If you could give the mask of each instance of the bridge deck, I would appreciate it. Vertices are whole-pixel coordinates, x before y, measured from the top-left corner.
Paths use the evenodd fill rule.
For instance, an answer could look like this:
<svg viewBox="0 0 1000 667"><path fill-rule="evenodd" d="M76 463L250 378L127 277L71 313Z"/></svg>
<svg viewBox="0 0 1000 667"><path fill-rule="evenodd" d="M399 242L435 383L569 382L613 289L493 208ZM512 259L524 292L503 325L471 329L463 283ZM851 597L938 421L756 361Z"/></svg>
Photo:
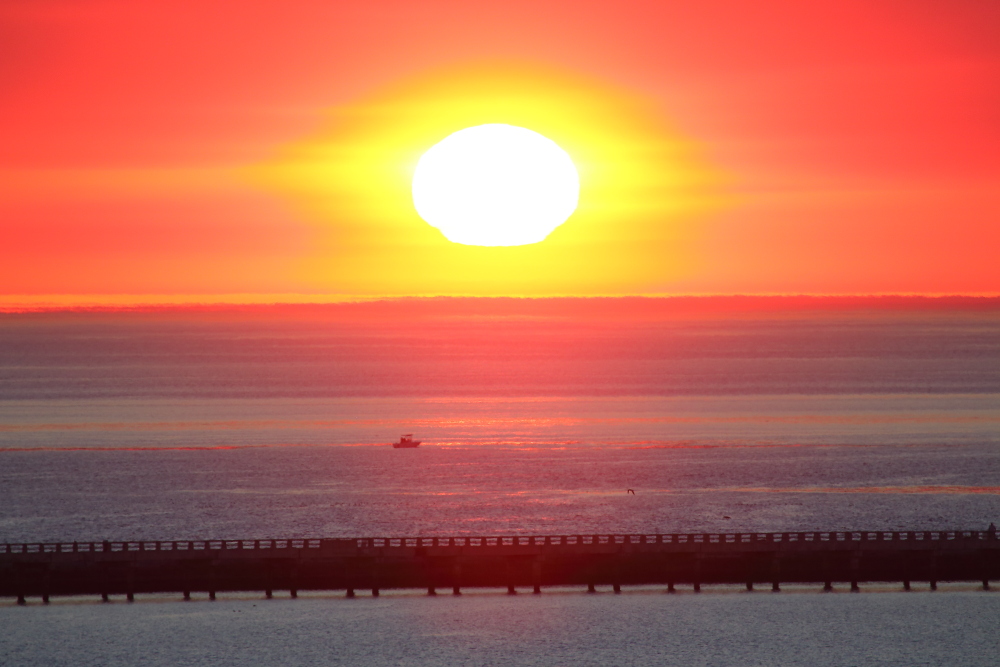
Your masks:
<svg viewBox="0 0 1000 667"><path fill-rule="evenodd" d="M672 590L676 584L739 583L749 587L764 582L776 590L785 582L821 583L828 588L835 582L849 582L855 590L860 582L921 581L978 581L988 589L990 580L1000 577L1000 541L994 531L889 531L693 534L413 537L388 538L155 541L13 544L0 544L0 596L18 597L96 594L123 594L131 598L137 593L207 591L212 598L217 591L263 591L270 596L273 590L345 590L349 596L357 589L418 588L450 588L457 593L464 587L530 587L538 593L543 586L612 585L617 592L622 585L665 584Z"/></svg>

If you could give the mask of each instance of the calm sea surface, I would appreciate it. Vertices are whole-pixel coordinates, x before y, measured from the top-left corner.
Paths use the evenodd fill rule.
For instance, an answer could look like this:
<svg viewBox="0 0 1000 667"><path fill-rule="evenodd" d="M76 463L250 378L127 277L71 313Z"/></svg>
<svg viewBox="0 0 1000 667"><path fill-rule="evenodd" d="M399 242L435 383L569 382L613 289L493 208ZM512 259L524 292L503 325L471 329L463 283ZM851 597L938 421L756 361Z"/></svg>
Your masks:
<svg viewBox="0 0 1000 667"><path fill-rule="evenodd" d="M604 317L446 316L277 318L262 310L224 317L178 313L0 315L0 542L93 540L642 532L983 528L1000 516L1000 316L987 311L786 313L627 321ZM253 594L182 603L173 596L152 596L130 604L74 599L20 608L0 600L0 664L628 665L663 664L724 665L997 665L1000 595L956 584L932 594L870 587L860 594L823 594L808 588L748 594L725 588L667 596L656 588L595 596L567 589L511 598L488 591L432 599L402 592L350 601L331 594L265 602ZM392 450L386 443L410 431L426 443L417 450Z"/></svg>
<svg viewBox="0 0 1000 667"><path fill-rule="evenodd" d="M6 665L86 666L125 665L265 665L574 666L734 665L745 666L799 665L809 667L872 665L972 667L997 665L1000 594L970 591L822 593L785 587L779 594L717 590L671 595L652 589L591 595L578 591L546 591L541 595L521 594L511 597L495 592L464 593L461 597L384 594L380 597L302 596L295 600L220 595L214 603L199 598L186 603L173 597L104 604L72 600L18 608L0 606L0 651Z"/></svg>

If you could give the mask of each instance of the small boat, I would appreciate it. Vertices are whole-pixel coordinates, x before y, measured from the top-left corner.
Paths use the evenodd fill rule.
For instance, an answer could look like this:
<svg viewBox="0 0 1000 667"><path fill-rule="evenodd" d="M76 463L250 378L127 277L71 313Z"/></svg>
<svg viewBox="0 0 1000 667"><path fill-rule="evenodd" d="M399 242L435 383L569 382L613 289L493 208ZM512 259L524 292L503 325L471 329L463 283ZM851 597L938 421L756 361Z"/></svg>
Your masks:
<svg viewBox="0 0 1000 667"><path fill-rule="evenodd" d="M413 434L403 434L398 442L392 443L392 448L414 448L418 447L422 443L419 441L413 441Z"/></svg>

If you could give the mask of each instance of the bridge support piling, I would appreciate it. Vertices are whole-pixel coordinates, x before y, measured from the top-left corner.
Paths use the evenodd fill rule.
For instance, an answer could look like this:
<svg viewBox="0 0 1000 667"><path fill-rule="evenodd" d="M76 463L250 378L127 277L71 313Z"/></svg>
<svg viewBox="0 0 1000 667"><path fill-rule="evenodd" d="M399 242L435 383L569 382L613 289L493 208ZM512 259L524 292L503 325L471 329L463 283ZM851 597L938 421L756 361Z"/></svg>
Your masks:
<svg viewBox="0 0 1000 667"><path fill-rule="evenodd" d="M596 583L600 580L599 573L598 560L599 556L595 555L590 555L585 562L586 571L586 575L588 583L588 593L596 593ZM595 537L593 542L597 543L597 538Z"/></svg>
<svg viewBox="0 0 1000 667"><path fill-rule="evenodd" d="M108 564L104 563L100 573L101 586L102 590L101 592L102 602L106 603L109 602L109 581L110 577ZM106 541L103 544L103 552L110 552L110 543Z"/></svg>
<svg viewBox="0 0 1000 667"><path fill-rule="evenodd" d="M675 593L674 586L673 576L670 559L666 554L659 557L658 562L659 567L658 570L661 581L666 581L668 585L667 593Z"/></svg>
<svg viewBox="0 0 1000 667"><path fill-rule="evenodd" d="M859 592L859 586L858 586L860 567L860 553L855 553L852 557L850 562L851 578L851 592Z"/></svg>
<svg viewBox="0 0 1000 667"><path fill-rule="evenodd" d="M214 602L216 598L217 578L217 568L216 561L212 560L209 564L209 570L208 574L209 582L209 600Z"/></svg>
<svg viewBox="0 0 1000 667"><path fill-rule="evenodd" d="M346 597L353 598L354 596L354 574L355 566L354 568L353 558L349 558L344 563L344 586L347 590Z"/></svg>
<svg viewBox="0 0 1000 667"><path fill-rule="evenodd" d="M915 570L916 569L913 562L915 557L911 554L907 554L903 559L904 579L903 577L904 590L908 591L911 590L910 584ZM909 540L916 540L912 533L910 533Z"/></svg>
<svg viewBox="0 0 1000 667"><path fill-rule="evenodd" d="M428 559L424 566L424 570L427 587L427 595L432 596L437 596L436 589L435 574L436 570L433 565L434 561L432 559Z"/></svg>

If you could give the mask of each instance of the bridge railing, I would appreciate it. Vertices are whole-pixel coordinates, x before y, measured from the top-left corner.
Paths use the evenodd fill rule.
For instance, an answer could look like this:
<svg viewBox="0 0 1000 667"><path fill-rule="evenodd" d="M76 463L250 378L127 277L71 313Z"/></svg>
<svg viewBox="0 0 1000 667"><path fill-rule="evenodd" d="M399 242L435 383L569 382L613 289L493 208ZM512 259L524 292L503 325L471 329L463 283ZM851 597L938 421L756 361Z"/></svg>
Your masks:
<svg viewBox="0 0 1000 667"><path fill-rule="evenodd" d="M809 542L841 542L944 541L995 538L994 534L984 531L842 531L818 532L763 533L701 533L606 535L492 536L361 538L351 540L358 548L475 547L562 545L684 544L746 544L760 542L782 543Z"/></svg>
<svg viewBox="0 0 1000 667"><path fill-rule="evenodd" d="M233 550L289 549L298 550L319 549L325 541L333 540L364 548L465 547L475 548L523 546L682 544L727 544L826 542L918 542L968 540L998 540L996 531L955 530L951 531L828 531L761 533L707 533L531 535L430 537L311 538L154 541L53 542L49 543L0 543L0 554L72 553L181 552Z"/></svg>

